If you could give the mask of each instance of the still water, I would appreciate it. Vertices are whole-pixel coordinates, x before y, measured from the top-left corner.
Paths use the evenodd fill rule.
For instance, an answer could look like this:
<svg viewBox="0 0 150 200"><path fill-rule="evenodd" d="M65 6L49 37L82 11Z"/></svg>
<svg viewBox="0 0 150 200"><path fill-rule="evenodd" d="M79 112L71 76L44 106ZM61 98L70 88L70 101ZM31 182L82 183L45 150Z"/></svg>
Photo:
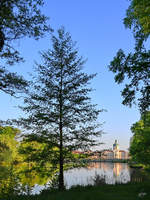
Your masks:
<svg viewBox="0 0 150 200"><path fill-rule="evenodd" d="M69 188L74 185L89 185L87 184L93 185L94 183L94 178L98 175L102 178L104 178L106 183L106 184L125 183L130 182L131 177L130 174L130 169L127 163L120 163L102 162L97 162L95 163L89 163L87 167L86 167L71 169L67 171L65 171L64 175L64 179L66 187L67 188Z"/></svg>

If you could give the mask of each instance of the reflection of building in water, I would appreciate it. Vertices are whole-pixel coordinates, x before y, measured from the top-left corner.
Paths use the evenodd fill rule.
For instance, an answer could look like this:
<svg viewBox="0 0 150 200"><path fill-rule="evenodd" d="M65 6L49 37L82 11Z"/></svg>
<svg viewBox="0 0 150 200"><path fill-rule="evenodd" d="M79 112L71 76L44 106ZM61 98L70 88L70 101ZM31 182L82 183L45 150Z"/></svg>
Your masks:
<svg viewBox="0 0 150 200"><path fill-rule="evenodd" d="M100 164L101 168L102 168L106 171L111 171L114 167L114 163L110 162L100 162Z"/></svg>
<svg viewBox="0 0 150 200"><path fill-rule="evenodd" d="M123 166L122 168L123 165L120 163L114 163L114 165L113 172L115 176L119 176L121 171L123 170Z"/></svg>
<svg viewBox="0 0 150 200"><path fill-rule="evenodd" d="M89 169L97 168L98 170L100 167L100 163L98 162L92 162L86 167Z"/></svg>

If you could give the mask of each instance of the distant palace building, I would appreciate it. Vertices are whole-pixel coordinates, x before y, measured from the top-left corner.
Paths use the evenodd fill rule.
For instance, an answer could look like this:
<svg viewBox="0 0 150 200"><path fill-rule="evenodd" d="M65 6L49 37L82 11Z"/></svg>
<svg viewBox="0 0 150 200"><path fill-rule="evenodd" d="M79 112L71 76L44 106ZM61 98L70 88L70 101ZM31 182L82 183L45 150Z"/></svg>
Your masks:
<svg viewBox="0 0 150 200"><path fill-rule="evenodd" d="M119 149L119 145L117 141L116 139L115 142L113 145L113 149L107 149L99 151L94 151L82 152L77 150L72 152L75 154L87 154L89 159L94 160L100 160L98 159L105 160L109 160L120 159L124 160L129 159L129 153L127 151L121 150Z"/></svg>
<svg viewBox="0 0 150 200"><path fill-rule="evenodd" d="M113 145L113 150L103 150L101 158L106 159L128 159L129 157L128 152L124 151L125 150L121 150L119 149L119 145L116 139L115 142Z"/></svg>

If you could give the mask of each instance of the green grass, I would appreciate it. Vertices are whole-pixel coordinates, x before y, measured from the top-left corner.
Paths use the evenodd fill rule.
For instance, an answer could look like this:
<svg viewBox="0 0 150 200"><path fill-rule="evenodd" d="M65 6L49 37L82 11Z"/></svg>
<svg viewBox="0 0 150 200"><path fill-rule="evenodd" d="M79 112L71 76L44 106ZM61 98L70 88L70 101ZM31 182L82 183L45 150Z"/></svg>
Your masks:
<svg viewBox="0 0 150 200"><path fill-rule="evenodd" d="M61 192L57 191L50 192L48 191L42 192L44 193L40 195L30 196L23 196L11 198L7 198L10 200L139 200L141 199L146 200L150 200L150 183L146 184L140 183L137 184L133 184L117 185L110 185L92 186L88 186L84 187L78 186L69 190ZM146 192L147 194L145 197L141 198L137 197L140 192Z"/></svg>

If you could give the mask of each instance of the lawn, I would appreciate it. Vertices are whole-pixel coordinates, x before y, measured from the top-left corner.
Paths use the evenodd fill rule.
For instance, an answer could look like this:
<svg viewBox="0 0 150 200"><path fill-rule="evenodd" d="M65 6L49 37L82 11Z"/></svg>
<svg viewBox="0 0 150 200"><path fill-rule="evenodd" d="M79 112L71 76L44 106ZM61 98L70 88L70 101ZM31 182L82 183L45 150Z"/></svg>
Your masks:
<svg viewBox="0 0 150 200"><path fill-rule="evenodd" d="M139 184L134 184L114 185L89 186L83 187L79 186L63 192L55 191L52 192L46 191L39 195L31 196L24 196L7 198L10 200L139 200L141 199L146 200L150 200L150 183L144 184ZM147 194L146 196L142 197L142 198L137 195L142 192L146 192Z"/></svg>

